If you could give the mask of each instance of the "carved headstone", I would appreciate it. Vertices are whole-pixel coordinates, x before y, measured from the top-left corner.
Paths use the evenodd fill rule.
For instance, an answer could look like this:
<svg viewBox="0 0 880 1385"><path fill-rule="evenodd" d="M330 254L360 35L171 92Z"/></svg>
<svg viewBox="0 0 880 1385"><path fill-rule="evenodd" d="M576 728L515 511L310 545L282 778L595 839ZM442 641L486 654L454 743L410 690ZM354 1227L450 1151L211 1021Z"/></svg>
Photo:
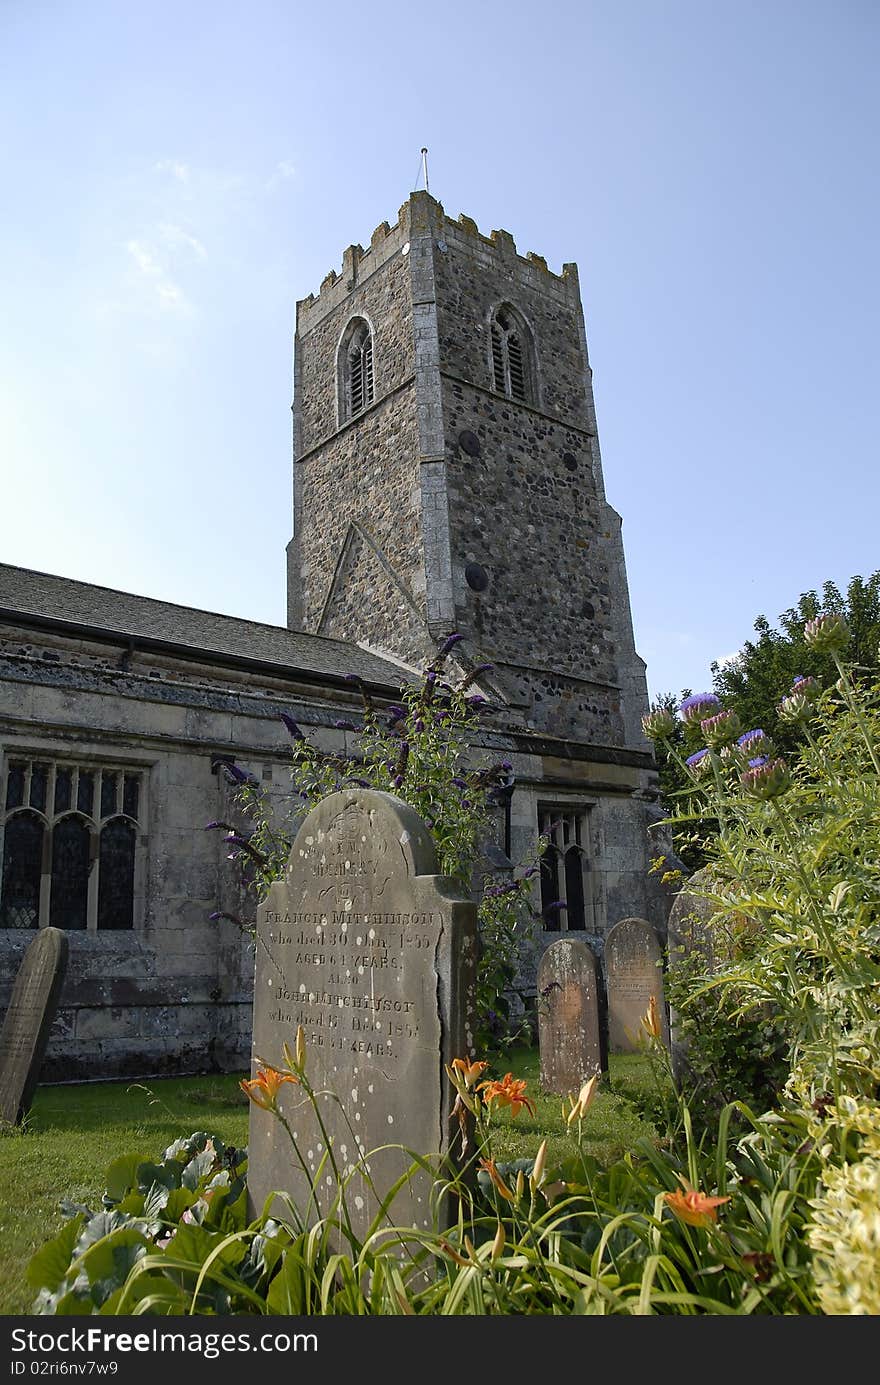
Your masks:
<svg viewBox="0 0 880 1385"><path fill-rule="evenodd" d="M562 937L549 945L541 957L537 978L537 1000L540 1064L540 1085L546 1091L560 1094L577 1093L583 1083L602 1070L596 962L593 952L582 940Z"/></svg>
<svg viewBox="0 0 880 1385"><path fill-rule="evenodd" d="M647 921L637 918L621 919L610 929L605 940L605 962L608 1005L609 1048L612 1053L638 1052L641 1020L648 1010L653 996L664 1043L669 1044L669 1036L661 964L661 948L655 930Z"/></svg>
<svg viewBox="0 0 880 1385"><path fill-rule="evenodd" d="M250 1113L248 1186L251 1207L258 1212L271 1192L287 1192L308 1224L330 1212L341 1180L353 1229L362 1237L392 1185L412 1161L406 1150L428 1158L448 1152L456 1134L449 1119L454 1097L443 1069L453 1058L473 1056L471 1022L476 954L476 908L449 879L437 875L434 842L415 810L389 794L359 789L332 793L309 813L295 838L285 873L258 911L253 1040L253 1059L281 1068L283 1042L293 1047L299 1025L307 1039L307 1077L317 1093L324 1132L300 1088L289 1082L280 1088L279 1102L305 1164L303 1171L280 1120L253 1104ZM397 1193L388 1211L389 1224L422 1228L432 1226L431 1177L420 1172Z"/></svg>
<svg viewBox="0 0 880 1385"><path fill-rule="evenodd" d="M38 931L29 945L20 965L0 1034L0 1120L10 1124L18 1124L29 1110L37 1085L66 970L69 946L66 934L58 928L46 927Z"/></svg>

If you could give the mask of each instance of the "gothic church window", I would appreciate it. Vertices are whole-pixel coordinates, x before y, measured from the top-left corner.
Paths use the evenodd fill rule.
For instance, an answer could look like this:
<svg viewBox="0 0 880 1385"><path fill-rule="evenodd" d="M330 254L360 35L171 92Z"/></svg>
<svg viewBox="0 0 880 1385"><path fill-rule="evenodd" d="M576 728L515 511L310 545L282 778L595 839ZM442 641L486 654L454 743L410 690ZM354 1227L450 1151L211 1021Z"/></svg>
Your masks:
<svg viewBox="0 0 880 1385"><path fill-rule="evenodd" d="M548 844L541 858L540 875L540 890L543 929L550 931L594 930L592 899L590 888L589 831L588 811L577 808L540 805L538 811L539 833L547 838Z"/></svg>
<svg viewBox="0 0 880 1385"><path fill-rule="evenodd" d="M0 802L0 823L3 827L2 875L0 879L0 928L33 928L49 925L69 930L130 929L134 926L139 820L143 812L142 771L103 768L92 764L53 763L44 759L13 759L6 766L5 791Z"/></svg>
<svg viewBox="0 0 880 1385"><path fill-rule="evenodd" d="M372 404L374 399L373 346L372 334L368 324L363 318L356 318L348 326L342 340L339 359L340 381L340 421L354 418Z"/></svg>
<svg viewBox="0 0 880 1385"><path fill-rule="evenodd" d="M497 310L492 319L490 335L491 341L493 384L497 392L517 401L532 402L534 393L532 385L531 353L529 331L524 321L512 307L505 305Z"/></svg>

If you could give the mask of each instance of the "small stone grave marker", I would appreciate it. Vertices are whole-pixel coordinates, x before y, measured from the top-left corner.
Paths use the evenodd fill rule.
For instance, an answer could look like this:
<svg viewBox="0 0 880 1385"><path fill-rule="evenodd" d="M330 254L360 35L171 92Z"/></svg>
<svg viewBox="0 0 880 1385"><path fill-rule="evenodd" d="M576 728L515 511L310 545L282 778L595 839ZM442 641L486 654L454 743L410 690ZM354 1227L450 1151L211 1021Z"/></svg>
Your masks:
<svg viewBox="0 0 880 1385"><path fill-rule="evenodd" d="M404 1149L428 1158L448 1152L458 1134L449 1119L454 1097L443 1068L456 1057L472 1057L471 1011L476 953L476 908L449 879L436 875L436 851L430 834L413 809L392 795L358 788L332 793L309 813L295 838L284 877L275 883L258 912L253 1041L253 1058L281 1068L283 1042L293 1047L299 1025L307 1038L307 1076L317 1092L324 1132L300 1088L290 1082L281 1086L279 1103L307 1167L303 1172L280 1120L252 1103L249 1136L249 1200L256 1213L272 1192L287 1192L308 1224L329 1213L341 1180L353 1229L362 1237L392 1185L412 1161ZM421 1172L397 1192L387 1214L392 1224L422 1228L432 1227L431 1177Z"/></svg>
<svg viewBox="0 0 880 1385"><path fill-rule="evenodd" d="M585 1081L602 1070L596 962L595 955L584 941L572 938L561 938L550 944L541 957L537 977L537 998L541 1087L546 1091L561 1094L577 1093Z"/></svg>
<svg viewBox="0 0 880 1385"><path fill-rule="evenodd" d="M670 1044L662 971L660 966L662 951L655 930L645 919L625 918L616 923L608 932L605 943L605 961L608 1002L609 1048L612 1053L638 1052L641 1020L648 1010L653 996L664 1044Z"/></svg>
<svg viewBox="0 0 880 1385"><path fill-rule="evenodd" d="M18 1125L28 1112L37 1086L66 970L69 946L67 935L59 928L47 927L38 930L23 956L0 1033L0 1121Z"/></svg>

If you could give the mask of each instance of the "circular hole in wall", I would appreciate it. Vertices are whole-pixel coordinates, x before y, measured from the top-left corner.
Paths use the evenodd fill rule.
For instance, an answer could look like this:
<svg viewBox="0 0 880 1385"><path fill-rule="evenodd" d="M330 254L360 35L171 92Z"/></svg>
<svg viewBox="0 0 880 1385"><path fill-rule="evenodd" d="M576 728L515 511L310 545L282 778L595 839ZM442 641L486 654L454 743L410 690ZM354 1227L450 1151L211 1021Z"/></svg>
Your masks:
<svg viewBox="0 0 880 1385"><path fill-rule="evenodd" d="M458 442L463 451L471 456L478 456L480 452L480 442L478 437L473 431L467 430L462 430L458 436Z"/></svg>
<svg viewBox="0 0 880 1385"><path fill-rule="evenodd" d="M487 589L490 581L488 573L485 568L478 564L474 563L468 563L465 568L465 579L469 587L476 592L481 592Z"/></svg>

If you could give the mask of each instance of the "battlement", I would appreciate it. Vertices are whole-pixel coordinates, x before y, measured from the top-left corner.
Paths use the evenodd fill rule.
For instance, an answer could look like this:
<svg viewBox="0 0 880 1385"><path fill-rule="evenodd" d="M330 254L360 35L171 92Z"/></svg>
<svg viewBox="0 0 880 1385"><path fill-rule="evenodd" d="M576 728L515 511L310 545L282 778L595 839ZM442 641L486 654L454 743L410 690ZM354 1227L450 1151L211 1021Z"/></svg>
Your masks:
<svg viewBox="0 0 880 1385"><path fill-rule="evenodd" d="M366 249L359 243L348 246L343 253L341 272L331 268L322 280L317 294L311 294L297 303L297 321L302 330L337 306L355 287L400 251L407 251L411 240L418 236L431 235L441 250L455 249L488 265L495 263L526 286L567 297L572 293L579 295L577 265L565 262L559 275L549 269L545 258L532 250L523 255L518 252L513 235L505 229L495 229L485 236L472 218L463 213L455 219L447 215L441 203L425 191L415 191L401 207L393 227L385 220L374 230Z"/></svg>

